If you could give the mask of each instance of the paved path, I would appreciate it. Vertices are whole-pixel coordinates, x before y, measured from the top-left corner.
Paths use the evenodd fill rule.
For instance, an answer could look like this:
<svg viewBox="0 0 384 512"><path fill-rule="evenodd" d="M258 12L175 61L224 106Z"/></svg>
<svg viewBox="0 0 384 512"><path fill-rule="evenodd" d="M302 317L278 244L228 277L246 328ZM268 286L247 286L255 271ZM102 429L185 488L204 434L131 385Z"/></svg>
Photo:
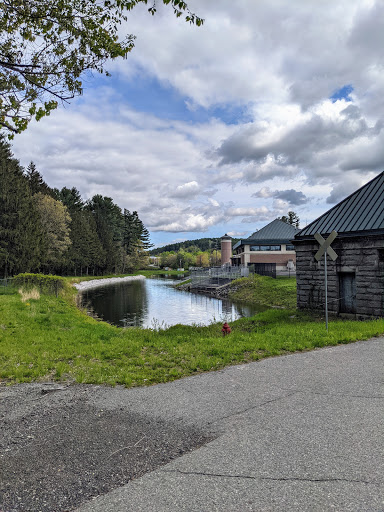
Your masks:
<svg viewBox="0 0 384 512"><path fill-rule="evenodd" d="M148 388L105 390L101 387L89 399L95 407L112 410L121 407L134 413L213 433L216 439L127 484L82 505L76 512L94 512L247 511L384 511L384 337L368 341L269 359Z"/></svg>

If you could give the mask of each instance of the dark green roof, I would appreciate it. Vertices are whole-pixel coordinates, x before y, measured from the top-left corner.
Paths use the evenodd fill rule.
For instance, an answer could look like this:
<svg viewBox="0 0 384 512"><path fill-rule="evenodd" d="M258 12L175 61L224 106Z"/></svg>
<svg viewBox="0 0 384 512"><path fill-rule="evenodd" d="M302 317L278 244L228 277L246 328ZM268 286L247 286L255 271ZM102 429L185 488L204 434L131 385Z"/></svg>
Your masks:
<svg viewBox="0 0 384 512"><path fill-rule="evenodd" d="M271 244L285 244L291 241L299 231L297 228L285 222L276 219L259 230L246 239L241 240L232 248L235 249L241 245L260 244L266 245Z"/></svg>
<svg viewBox="0 0 384 512"><path fill-rule="evenodd" d="M348 236L379 233L384 233L384 171L378 175L378 176L356 191L297 233L294 239L312 238L315 233L328 234L334 230L340 235Z"/></svg>
<svg viewBox="0 0 384 512"><path fill-rule="evenodd" d="M248 237L248 240L257 240L272 239L291 240L299 230L292 225L282 221L278 219L276 219L270 223Z"/></svg>

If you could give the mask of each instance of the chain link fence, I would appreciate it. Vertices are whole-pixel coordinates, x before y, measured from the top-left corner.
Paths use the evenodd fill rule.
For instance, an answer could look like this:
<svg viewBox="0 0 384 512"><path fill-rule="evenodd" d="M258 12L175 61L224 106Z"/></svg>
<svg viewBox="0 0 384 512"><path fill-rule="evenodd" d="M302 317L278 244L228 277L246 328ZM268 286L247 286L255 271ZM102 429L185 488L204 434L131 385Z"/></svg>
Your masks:
<svg viewBox="0 0 384 512"><path fill-rule="evenodd" d="M9 293L13 290L14 285L13 280L13 278L2 278L4 279L0 279L0 294L4 294Z"/></svg>
<svg viewBox="0 0 384 512"><path fill-rule="evenodd" d="M236 279L248 276L250 271L249 267L233 267L230 266L226 267L212 267L208 268L196 267L190 267L191 289L197 288L201 289L208 288L215 288L223 286Z"/></svg>

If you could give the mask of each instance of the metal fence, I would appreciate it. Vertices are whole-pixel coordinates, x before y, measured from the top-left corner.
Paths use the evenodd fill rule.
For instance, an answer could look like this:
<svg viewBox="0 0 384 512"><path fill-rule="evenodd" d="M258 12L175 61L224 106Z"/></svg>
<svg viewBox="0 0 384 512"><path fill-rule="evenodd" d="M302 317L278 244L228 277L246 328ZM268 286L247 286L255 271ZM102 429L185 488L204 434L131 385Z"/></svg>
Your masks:
<svg viewBox="0 0 384 512"><path fill-rule="evenodd" d="M243 277L249 276L249 268L245 267L233 267L229 266L227 267L213 267L207 268L193 267L189 269L191 281L191 289L196 288L204 289L205 288L215 288L226 285L233 280Z"/></svg>
<svg viewBox="0 0 384 512"><path fill-rule="evenodd" d="M7 292L12 288L13 284L13 278L7 278L3 279L0 279L0 294L3 294Z"/></svg>
<svg viewBox="0 0 384 512"><path fill-rule="evenodd" d="M255 263L251 265L254 267L254 273L264 276L269 276L275 278L276 278L276 263Z"/></svg>

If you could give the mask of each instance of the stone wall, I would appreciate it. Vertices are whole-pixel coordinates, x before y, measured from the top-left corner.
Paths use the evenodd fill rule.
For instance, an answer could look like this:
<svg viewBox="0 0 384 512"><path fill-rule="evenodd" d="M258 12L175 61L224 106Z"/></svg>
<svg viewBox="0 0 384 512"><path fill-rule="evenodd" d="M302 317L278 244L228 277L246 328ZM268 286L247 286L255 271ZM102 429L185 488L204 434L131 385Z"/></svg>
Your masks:
<svg viewBox="0 0 384 512"><path fill-rule="evenodd" d="M356 295L356 316L384 316L384 236L376 237L336 238L332 245L338 256L335 262L327 257L328 279L328 312L336 314L340 314L340 274L345 273L355 273ZM314 240L312 241L295 241L296 256L297 304L299 309L306 309L325 310L324 264L324 258L318 263L314 257L320 245Z"/></svg>

